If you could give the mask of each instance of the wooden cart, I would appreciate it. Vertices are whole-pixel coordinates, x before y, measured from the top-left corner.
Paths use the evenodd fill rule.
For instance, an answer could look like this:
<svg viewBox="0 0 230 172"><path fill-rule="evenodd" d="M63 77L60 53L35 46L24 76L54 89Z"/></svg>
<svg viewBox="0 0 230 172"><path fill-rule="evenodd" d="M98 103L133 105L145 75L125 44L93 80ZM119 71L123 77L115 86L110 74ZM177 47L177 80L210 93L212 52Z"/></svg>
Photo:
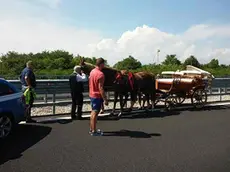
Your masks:
<svg viewBox="0 0 230 172"><path fill-rule="evenodd" d="M202 108L207 102L207 89L211 86L211 82L214 77L209 73L198 68L192 67L194 66L189 66L189 70L179 71L173 72L175 71L165 71L161 73L156 80L157 98L155 105L159 102L164 102L167 109L170 110L174 107L179 105L183 103L187 97L191 99L191 104L196 108ZM190 70L193 69L195 70Z"/></svg>

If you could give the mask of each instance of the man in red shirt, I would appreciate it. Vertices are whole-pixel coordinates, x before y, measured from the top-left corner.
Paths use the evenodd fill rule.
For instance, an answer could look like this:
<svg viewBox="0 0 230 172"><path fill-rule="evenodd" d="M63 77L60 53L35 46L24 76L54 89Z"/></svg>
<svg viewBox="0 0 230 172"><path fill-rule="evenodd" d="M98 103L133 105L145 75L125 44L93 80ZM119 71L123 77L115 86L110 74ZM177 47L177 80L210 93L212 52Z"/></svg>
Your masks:
<svg viewBox="0 0 230 172"><path fill-rule="evenodd" d="M105 94L104 89L104 82L105 78L103 73L102 70L104 67L104 62L105 62L103 58L99 58L96 62L96 67L90 72L89 81L89 94L91 102L92 109L91 113L90 122L90 134L93 136L98 136L103 135L102 131L96 129L96 127L97 117L100 111L103 104L103 101L106 106L108 105L108 101Z"/></svg>

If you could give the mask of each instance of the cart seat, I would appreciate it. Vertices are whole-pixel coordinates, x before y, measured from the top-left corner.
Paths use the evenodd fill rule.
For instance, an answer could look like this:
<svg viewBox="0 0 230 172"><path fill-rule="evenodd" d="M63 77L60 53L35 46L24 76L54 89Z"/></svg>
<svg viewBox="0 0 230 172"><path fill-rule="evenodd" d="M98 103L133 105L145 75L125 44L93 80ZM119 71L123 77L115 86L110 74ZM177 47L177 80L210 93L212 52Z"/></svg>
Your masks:
<svg viewBox="0 0 230 172"><path fill-rule="evenodd" d="M170 91L171 90L163 89L159 89L160 91L166 93Z"/></svg>
<svg viewBox="0 0 230 172"><path fill-rule="evenodd" d="M157 82L167 84L172 84L174 80L179 80L183 83L192 83L194 79L192 78L180 78L182 79L178 78L159 78L161 79L157 79L156 78Z"/></svg>
<svg viewBox="0 0 230 172"><path fill-rule="evenodd" d="M191 87L193 82L194 82L194 79L192 78L159 78L161 79L156 79L156 89L162 90L166 90L169 91L171 87L178 87L176 88L185 87L183 88Z"/></svg>

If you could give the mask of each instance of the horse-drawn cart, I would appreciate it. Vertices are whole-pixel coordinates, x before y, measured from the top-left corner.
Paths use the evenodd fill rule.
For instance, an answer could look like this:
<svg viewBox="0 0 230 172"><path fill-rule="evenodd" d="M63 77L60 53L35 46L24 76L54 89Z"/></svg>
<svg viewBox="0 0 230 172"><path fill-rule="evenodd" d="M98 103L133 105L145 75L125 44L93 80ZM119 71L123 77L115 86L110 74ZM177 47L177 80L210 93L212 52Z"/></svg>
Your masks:
<svg viewBox="0 0 230 172"><path fill-rule="evenodd" d="M209 72L205 71L202 70L189 65L188 67L187 65L187 70L173 72L175 71L166 71L161 73L156 80L157 97L156 100L155 104L159 103L160 102L164 102L166 109L171 110L172 108L181 104L188 98L191 99L191 104L196 108L202 108L207 102L207 90L211 85L212 79L214 78Z"/></svg>

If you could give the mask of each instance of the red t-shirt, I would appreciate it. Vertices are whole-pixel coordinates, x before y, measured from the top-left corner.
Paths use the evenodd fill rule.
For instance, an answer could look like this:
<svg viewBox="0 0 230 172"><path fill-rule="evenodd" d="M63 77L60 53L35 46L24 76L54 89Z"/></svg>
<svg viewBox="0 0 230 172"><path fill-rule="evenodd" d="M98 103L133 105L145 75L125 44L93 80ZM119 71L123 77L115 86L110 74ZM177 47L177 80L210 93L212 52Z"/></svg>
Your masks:
<svg viewBox="0 0 230 172"><path fill-rule="evenodd" d="M97 68L93 69L90 73L89 80L89 96L92 98L102 98L99 88L99 80L102 80L102 84L104 84L104 76L103 72L100 71L99 68L95 67Z"/></svg>

